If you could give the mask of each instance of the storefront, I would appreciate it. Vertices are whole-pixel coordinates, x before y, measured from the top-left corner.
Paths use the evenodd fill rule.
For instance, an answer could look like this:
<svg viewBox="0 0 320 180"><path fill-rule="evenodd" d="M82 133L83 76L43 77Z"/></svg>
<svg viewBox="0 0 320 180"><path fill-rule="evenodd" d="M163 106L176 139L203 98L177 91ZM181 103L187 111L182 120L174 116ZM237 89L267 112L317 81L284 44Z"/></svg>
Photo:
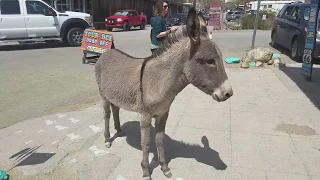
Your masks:
<svg viewBox="0 0 320 180"><path fill-rule="evenodd" d="M83 12L91 14L91 4L92 0L43 0L52 6L59 11L63 12L64 11L68 11Z"/></svg>
<svg viewBox="0 0 320 180"><path fill-rule="evenodd" d="M93 16L93 20L96 28L104 28L104 22L105 18L109 16L115 12L120 9L135 9L140 13L138 14L143 14L147 16L147 23L150 23L150 20L153 15L152 13L154 4L155 4L156 0L94 0L96 1L88 0L43 0L59 11L61 12L65 11L69 11L82 12L87 13ZM169 0L170 8L170 14L186 12L188 8L188 5L183 3L191 0Z"/></svg>

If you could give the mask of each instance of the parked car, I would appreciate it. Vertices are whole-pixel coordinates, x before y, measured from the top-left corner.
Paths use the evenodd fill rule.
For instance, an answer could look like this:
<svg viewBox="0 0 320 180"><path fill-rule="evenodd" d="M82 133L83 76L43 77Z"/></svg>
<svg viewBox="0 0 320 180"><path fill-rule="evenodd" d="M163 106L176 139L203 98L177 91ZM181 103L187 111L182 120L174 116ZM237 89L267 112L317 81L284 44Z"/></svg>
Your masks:
<svg viewBox="0 0 320 180"><path fill-rule="evenodd" d="M61 40L71 46L79 46L81 45L83 33L86 28L93 28L92 17L88 14L84 13L67 11L63 13L56 10L46 3L40 0L0 0L0 41L9 42L18 42L22 43L25 42L48 41Z"/></svg>
<svg viewBox="0 0 320 180"><path fill-rule="evenodd" d="M290 50L290 55L291 59L299 61L304 52L305 42L306 37L309 18L310 8L310 3L292 3L284 5L280 12L277 15L274 21L274 24L271 33L271 41L270 45L274 47L278 45L282 46ZM316 40L315 53L314 57L320 57L320 35L319 28L317 28L317 35Z"/></svg>
<svg viewBox="0 0 320 180"><path fill-rule="evenodd" d="M141 29L145 29L146 24L146 20L147 20L145 15L139 15L137 11L135 10L119 10L111 16L107 17L105 20L105 26L108 31L112 31L113 28L120 28L126 31L130 30L131 27L140 27Z"/></svg>
<svg viewBox="0 0 320 180"><path fill-rule="evenodd" d="M250 15L256 14L257 10L248 10L247 14Z"/></svg>
<svg viewBox="0 0 320 180"><path fill-rule="evenodd" d="M229 11L226 15L226 19L228 22L232 20L238 20L242 18L245 14L244 12L240 11Z"/></svg>
<svg viewBox="0 0 320 180"><path fill-rule="evenodd" d="M166 21L166 25L167 27L176 26L182 25L186 23L186 14L182 13L174 13L176 14L172 14Z"/></svg>

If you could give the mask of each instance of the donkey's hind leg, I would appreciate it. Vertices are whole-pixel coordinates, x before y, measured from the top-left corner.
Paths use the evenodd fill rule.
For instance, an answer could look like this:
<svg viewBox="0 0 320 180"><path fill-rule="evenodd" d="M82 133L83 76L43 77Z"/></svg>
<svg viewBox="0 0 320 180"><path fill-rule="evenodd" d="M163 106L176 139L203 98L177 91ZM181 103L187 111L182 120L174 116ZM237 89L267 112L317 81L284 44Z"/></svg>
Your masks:
<svg viewBox="0 0 320 180"><path fill-rule="evenodd" d="M161 167L161 169L166 177L171 178L172 176L171 170L169 168L166 162L164 148L165 129L166 123L168 116L169 112L167 112L162 115L157 117L156 118L155 125L156 135L155 139L158 155L159 163Z"/></svg>
<svg viewBox="0 0 320 180"><path fill-rule="evenodd" d="M102 97L103 105L104 113L105 129L104 135L105 137L105 145L108 149L111 145L110 136L109 124L111 111L110 108L110 104L111 104L107 99L103 98Z"/></svg>
<svg viewBox="0 0 320 180"><path fill-rule="evenodd" d="M121 136L122 131L120 126L119 111L120 108L111 103L112 112L114 121L114 128L115 128L117 132L117 136Z"/></svg>

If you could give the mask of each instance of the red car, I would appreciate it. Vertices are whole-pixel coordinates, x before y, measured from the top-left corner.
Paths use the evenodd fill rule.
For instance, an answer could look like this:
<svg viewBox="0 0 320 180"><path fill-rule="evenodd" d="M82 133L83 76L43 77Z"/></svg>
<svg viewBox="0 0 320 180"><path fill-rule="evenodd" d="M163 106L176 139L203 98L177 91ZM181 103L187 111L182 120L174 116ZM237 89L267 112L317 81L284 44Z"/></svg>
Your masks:
<svg viewBox="0 0 320 180"><path fill-rule="evenodd" d="M124 30L122 31L126 31L130 30L131 27L138 27L138 25L141 29L145 29L146 23L147 20L145 15L139 15L137 11L135 10L119 10L113 15L106 18L105 21L105 26L107 30L108 31L112 31L113 28L120 28Z"/></svg>

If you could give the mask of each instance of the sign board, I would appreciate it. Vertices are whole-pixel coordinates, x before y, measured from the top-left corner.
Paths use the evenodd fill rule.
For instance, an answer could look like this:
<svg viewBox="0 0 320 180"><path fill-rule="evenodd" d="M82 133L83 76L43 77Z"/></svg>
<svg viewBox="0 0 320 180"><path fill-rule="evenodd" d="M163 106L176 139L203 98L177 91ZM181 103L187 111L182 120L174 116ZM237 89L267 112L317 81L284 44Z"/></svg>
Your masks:
<svg viewBox="0 0 320 180"><path fill-rule="evenodd" d="M210 4L210 9L208 10L209 12L210 18L208 22L209 26L213 26L213 30L220 30L221 28L221 15L222 3L214 3Z"/></svg>
<svg viewBox="0 0 320 180"><path fill-rule="evenodd" d="M262 16L262 20L266 20L267 18L266 14L263 14Z"/></svg>
<svg viewBox="0 0 320 180"><path fill-rule="evenodd" d="M108 31L98 30L87 29L84 31L81 48L84 52L85 51L97 54L101 54L105 52L110 49L111 49L113 41L113 37L112 33Z"/></svg>
<svg viewBox="0 0 320 180"><path fill-rule="evenodd" d="M317 31L318 23L317 19L319 10L319 5L318 0L313 0L311 1L309 19L307 28L307 32L306 36L304 53L303 56L302 71L301 73L309 80L311 80L313 63L313 61L312 63L315 46L316 33Z"/></svg>

